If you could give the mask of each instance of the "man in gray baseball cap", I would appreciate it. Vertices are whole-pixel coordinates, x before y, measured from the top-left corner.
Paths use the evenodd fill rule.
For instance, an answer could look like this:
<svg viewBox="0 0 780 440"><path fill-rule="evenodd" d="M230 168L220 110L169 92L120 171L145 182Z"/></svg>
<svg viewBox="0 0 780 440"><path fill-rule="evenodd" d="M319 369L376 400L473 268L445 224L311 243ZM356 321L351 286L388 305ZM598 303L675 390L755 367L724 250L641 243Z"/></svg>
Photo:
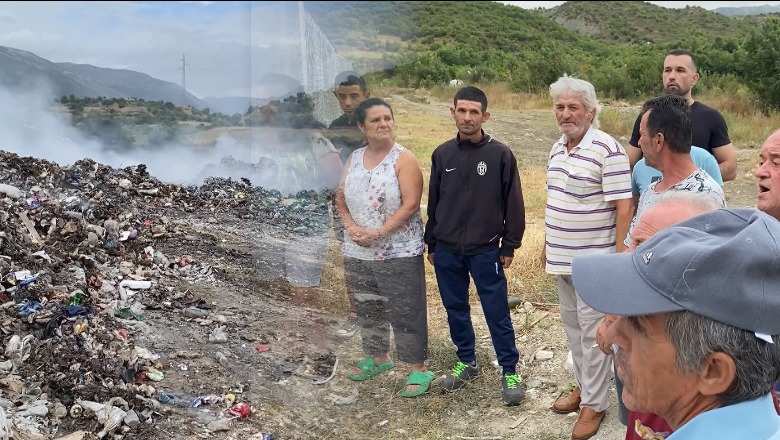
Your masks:
<svg viewBox="0 0 780 440"><path fill-rule="evenodd" d="M620 316L607 332L617 346L615 357L619 376L624 382L622 397L628 409L654 413L664 418L675 431L667 440L716 439L780 440L780 419L775 412L770 395L771 388L780 375L780 242L780 222L759 210L730 208L703 214L658 232L631 253L578 256L572 263L573 284L586 304L599 311Z"/></svg>

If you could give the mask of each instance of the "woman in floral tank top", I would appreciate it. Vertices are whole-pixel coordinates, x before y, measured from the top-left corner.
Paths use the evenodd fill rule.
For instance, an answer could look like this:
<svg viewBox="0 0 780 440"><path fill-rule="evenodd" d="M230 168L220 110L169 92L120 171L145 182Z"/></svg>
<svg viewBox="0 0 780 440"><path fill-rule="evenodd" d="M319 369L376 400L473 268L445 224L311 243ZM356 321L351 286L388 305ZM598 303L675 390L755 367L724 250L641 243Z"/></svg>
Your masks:
<svg viewBox="0 0 780 440"><path fill-rule="evenodd" d="M393 331L398 358L410 365L410 373L401 396L414 397L426 392L434 375L426 369L428 335L427 330L427 314L423 252L423 224L420 212L423 183L422 173L414 155L395 141L393 113L389 103L377 98L371 98L364 101L354 112L359 128L366 135L367 145L353 152L345 164L337 197L337 207L346 231L343 248L346 282L355 299L363 349L367 356L351 371L350 378L357 381L366 380L395 366L390 354L390 329Z"/></svg>

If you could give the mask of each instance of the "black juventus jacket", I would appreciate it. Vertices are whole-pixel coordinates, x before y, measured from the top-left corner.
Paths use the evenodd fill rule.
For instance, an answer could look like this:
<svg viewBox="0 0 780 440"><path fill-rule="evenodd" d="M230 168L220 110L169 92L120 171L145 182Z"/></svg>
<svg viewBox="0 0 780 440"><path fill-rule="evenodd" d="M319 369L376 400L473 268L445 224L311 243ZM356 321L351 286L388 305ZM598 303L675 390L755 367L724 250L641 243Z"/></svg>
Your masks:
<svg viewBox="0 0 780 440"><path fill-rule="evenodd" d="M437 246L452 252L465 255L474 255L499 247L501 256L514 256L514 250L520 247L525 228L525 211L520 178L515 157L508 147L483 132L482 140L476 144L466 140L461 141L459 135L436 148L432 154L432 159L427 212L428 217L425 230L425 241L429 253L434 253Z"/></svg>

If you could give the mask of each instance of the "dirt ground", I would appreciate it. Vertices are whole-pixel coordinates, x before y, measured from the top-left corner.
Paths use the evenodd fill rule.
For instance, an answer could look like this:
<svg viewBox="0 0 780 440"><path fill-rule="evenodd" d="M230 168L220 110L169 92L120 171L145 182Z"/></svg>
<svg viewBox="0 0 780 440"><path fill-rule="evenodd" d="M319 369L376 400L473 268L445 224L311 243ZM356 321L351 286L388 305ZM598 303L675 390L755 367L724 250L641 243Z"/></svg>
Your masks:
<svg viewBox="0 0 780 440"><path fill-rule="evenodd" d="M362 357L359 335L345 340L333 336L346 312L338 253L331 249L322 298L294 299L285 284L267 275L267 269L277 263L279 256L267 250L275 232L262 225L250 225L215 212L216 222L189 220L181 225L199 240L171 240L157 245L164 252L189 253L218 268L217 282L210 284L180 282L166 287L178 291L189 291L224 322L229 341L219 344L208 341L215 322L191 320L163 304L148 303L135 343L160 355L166 376L157 389L191 397L240 391L240 398L253 403L252 417L233 421L229 432L210 432L205 425L219 418L220 407L181 408L165 405L153 429L128 433L126 438L205 439L261 439L260 432L271 432L275 439L567 439L577 415L558 415L548 410L554 400L572 386L573 375L565 364L568 349L556 306L552 300L518 307L511 312L521 357L520 370L528 392L521 406L505 407L500 400L499 371L493 363L494 353L478 303L474 299L472 313L476 331L481 377L456 393L440 394L435 382L430 393L412 400L399 396L409 370L399 363L393 371L365 382L352 382L347 376L348 368ZM548 150L558 135L550 111L495 111L485 130L514 148L522 170L543 165ZM435 283L430 271L427 276L430 337L429 367L440 378L456 360ZM754 206L756 186L750 173L758 151L738 147L739 169L736 181L725 185L731 206ZM398 115L425 114L452 128L447 103L416 103L395 95L392 101ZM595 440L622 440L625 427L618 422L613 387L611 408ZM330 350L339 360L332 379L323 384L314 384L311 376L329 377L333 359L326 356ZM552 352L552 360L538 360L537 354L541 350Z"/></svg>

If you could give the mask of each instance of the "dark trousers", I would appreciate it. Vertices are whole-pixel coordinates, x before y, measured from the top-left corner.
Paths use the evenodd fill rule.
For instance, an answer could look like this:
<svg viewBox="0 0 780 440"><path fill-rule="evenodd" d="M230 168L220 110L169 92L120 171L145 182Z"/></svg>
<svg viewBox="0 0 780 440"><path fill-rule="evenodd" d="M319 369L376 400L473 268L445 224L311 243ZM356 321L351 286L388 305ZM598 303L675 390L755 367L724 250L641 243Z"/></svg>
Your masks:
<svg viewBox="0 0 780 440"><path fill-rule="evenodd" d="M499 363L502 367L504 373L515 373L519 357L515 342L515 334L511 320L507 294L507 283L503 268L499 261L499 250L497 249L475 255L460 255L437 247L434 256L434 266L439 290L443 304L447 312L451 338L457 349L457 358L466 363L476 362L475 343L475 335L471 319L468 290L471 276L474 281Z"/></svg>
<svg viewBox="0 0 780 440"><path fill-rule="evenodd" d="M397 355L401 361L409 363L423 363L427 358L428 335L427 324L427 306L423 255L411 257L390 259L379 261L368 261L345 257L346 280L350 291L354 293L355 303L364 353L373 356L380 356L389 353L391 328L395 341Z"/></svg>

